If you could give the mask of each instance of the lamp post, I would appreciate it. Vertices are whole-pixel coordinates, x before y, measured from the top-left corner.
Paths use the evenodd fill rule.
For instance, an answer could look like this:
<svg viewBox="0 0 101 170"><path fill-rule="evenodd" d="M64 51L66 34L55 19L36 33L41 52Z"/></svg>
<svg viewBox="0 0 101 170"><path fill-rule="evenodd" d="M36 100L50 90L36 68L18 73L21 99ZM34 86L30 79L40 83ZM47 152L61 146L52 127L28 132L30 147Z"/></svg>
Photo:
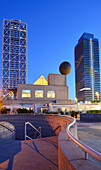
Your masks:
<svg viewBox="0 0 101 170"><path fill-rule="evenodd" d="M96 94L97 100L99 100L100 95L97 91L95 94Z"/></svg>

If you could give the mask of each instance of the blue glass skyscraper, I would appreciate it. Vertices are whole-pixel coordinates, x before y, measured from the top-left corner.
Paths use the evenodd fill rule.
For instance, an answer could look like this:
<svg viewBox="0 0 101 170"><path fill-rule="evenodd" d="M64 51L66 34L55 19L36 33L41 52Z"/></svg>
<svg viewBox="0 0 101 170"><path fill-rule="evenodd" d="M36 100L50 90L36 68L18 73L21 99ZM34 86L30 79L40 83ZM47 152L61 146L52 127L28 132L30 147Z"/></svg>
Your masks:
<svg viewBox="0 0 101 170"><path fill-rule="evenodd" d="M21 84L25 84L27 80L27 28L26 23L24 23L19 20L10 20L4 19L3 22L3 28L2 45L2 68L1 72L2 76L1 78L2 90L8 89L17 88L17 84L19 83Z"/></svg>
<svg viewBox="0 0 101 170"><path fill-rule="evenodd" d="M78 41L78 42L75 48L75 72L76 96L79 102L80 101L90 101L96 99L96 93L97 91L100 95L100 71L99 54L99 44L98 39L94 38L94 34L84 33Z"/></svg>

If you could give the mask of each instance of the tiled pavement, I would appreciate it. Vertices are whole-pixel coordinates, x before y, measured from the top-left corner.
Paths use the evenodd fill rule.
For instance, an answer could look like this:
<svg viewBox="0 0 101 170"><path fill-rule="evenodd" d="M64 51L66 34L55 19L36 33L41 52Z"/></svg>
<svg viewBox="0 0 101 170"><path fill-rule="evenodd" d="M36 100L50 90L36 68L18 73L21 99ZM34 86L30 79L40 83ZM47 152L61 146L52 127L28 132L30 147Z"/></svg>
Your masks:
<svg viewBox="0 0 101 170"><path fill-rule="evenodd" d="M7 170L5 169L12 170L57 170L58 168L58 155L57 140L57 136L53 136L55 137L50 137L39 139L34 140L36 141L29 141L29 139L25 145L25 142L23 141L14 141L11 143L9 142L1 147L0 148L0 170Z"/></svg>
<svg viewBox="0 0 101 170"><path fill-rule="evenodd" d="M101 122L97 122L91 123L87 122L83 123L84 122L77 121L78 133L78 137L80 141L81 139L81 141L95 150L101 153ZM100 165L101 167L101 163L100 162L93 159L94 162ZM90 156L89 155L89 159L92 159Z"/></svg>

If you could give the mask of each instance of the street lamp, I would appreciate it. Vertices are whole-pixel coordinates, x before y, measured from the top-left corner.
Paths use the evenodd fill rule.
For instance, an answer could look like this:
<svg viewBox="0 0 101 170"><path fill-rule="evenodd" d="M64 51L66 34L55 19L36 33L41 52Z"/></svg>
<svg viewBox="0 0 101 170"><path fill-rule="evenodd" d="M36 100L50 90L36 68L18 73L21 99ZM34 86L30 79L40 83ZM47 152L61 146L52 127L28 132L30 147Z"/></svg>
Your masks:
<svg viewBox="0 0 101 170"><path fill-rule="evenodd" d="M99 99L100 94L98 92L95 93L96 95L98 101Z"/></svg>

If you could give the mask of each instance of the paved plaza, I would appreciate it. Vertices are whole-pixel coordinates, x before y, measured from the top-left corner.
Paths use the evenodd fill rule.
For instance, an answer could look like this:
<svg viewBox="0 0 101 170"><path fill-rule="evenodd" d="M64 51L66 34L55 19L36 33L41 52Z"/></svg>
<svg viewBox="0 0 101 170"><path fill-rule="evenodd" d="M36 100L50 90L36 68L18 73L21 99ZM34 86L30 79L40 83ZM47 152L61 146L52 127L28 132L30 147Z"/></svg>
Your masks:
<svg viewBox="0 0 101 170"><path fill-rule="evenodd" d="M0 170L38 170L57 170L58 168L58 151L57 140L57 136L53 136L55 137L49 137L41 139L43 140L37 139L34 141L27 141L27 143L26 145L24 141L14 141L11 143L10 141L9 143L5 145L5 144L1 147L0 148Z"/></svg>
<svg viewBox="0 0 101 170"><path fill-rule="evenodd" d="M78 137L80 141L81 139L81 141L95 150L101 153L101 122L97 122L91 123L87 122L85 123L78 121L77 120L78 128ZM94 158L93 161L100 165L101 165L101 163L99 161L95 161ZM92 159L90 156L89 155L89 159Z"/></svg>
<svg viewBox="0 0 101 170"><path fill-rule="evenodd" d="M35 141L28 140L26 145L24 141L17 141L19 140L11 141L1 141L0 144L0 170L7 170L5 169L12 170L34 170L32 169L39 170L58 170L58 148L57 141L58 143L58 138L57 136L53 136L53 137L42 138L41 140L39 139L33 140ZM100 152L101 152L101 122L95 123L85 123L78 121L77 120L78 128L78 136L79 140L80 140L92 148ZM95 162L93 163L101 165L101 163L95 160L89 156L89 160Z"/></svg>

